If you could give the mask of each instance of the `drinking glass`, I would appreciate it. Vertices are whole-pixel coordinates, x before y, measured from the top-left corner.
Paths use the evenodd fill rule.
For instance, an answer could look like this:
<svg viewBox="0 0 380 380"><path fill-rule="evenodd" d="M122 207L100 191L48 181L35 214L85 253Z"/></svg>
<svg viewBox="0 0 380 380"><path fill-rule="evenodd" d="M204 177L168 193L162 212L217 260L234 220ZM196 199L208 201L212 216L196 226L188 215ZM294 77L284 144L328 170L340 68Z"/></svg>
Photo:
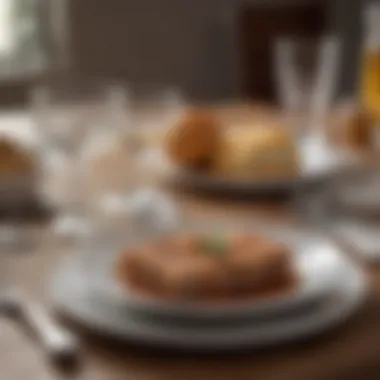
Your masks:
<svg viewBox="0 0 380 380"><path fill-rule="evenodd" d="M141 84L133 87L131 101L133 108L133 117L135 125L142 131L157 130L165 129L170 124L180 117L183 109L184 101L183 96L178 88L174 87L157 84Z"/></svg>
<svg viewBox="0 0 380 380"><path fill-rule="evenodd" d="M274 48L275 75L278 93L278 99L284 113L285 124L293 135L298 148L300 159L300 176L317 176L336 160L337 152L330 147L327 141L325 127L326 118L335 94L335 88L337 77L340 52L340 44L337 38L332 36L304 37L283 37L275 41ZM297 205L302 204L305 197L310 191L308 184L300 178L295 188L294 195L294 203L298 209Z"/></svg>
<svg viewBox="0 0 380 380"><path fill-rule="evenodd" d="M33 90L31 100L31 109L37 129L41 138L41 147L44 157L46 179L43 188L46 199L59 208L60 212L54 223L55 231L59 233L70 234L76 234L87 233L91 226L88 216L89 183L87 179L87 167L84 163L83 154L87 146L103 140L108 135L118 133L119 129L128 127L128 97L125 88L119 84L93 78L59 78Z"/></svg>
<svg viewBox="0 0 380 380"><path fill-rule="evenodd" d="M351 251L363 260L369 263L380 263L380 171L376 163L362 163L356 166L348 167L334 174L333 178L316 186L310 186L309 191L305 191L302 198L299 198L298 219L323 233L335 239L345 246L350 247Z"/></svg>
<svg viewBox="0 0 380 380"><path fill-rule="evenodd" d="M332 36L313 37L284 37L277 40L274 45L274 55L275 73L279 102L284 110L287 122L296 136L300 138L312 134L324 139L324 123L335 94L335 89L337 78L340 47L338 39Z"/></svg>
<svg viewBox="0 0 380 380"><path fill-rule="evenodd" d="M165 170L167 163L162 148L164 138L169 129L181 118L185 108L185 104L184 97L178 88L163 85L151 84L137 86L132 90L133 120L133 128L132 135L139 135L141 143L135 154L135 165L140 168L137 171L136 181L138 181L138 187L148 187L152 188L156 187L160 174Z"/></svg>
<svg viewBox="0 0 380 380"><path fill-rule="evenodd" d="M87 163L95 196L92 201L92 209L97 220L102 224L112 225L114 230L131 222L132 214L145 213L148 209L152 211L157 205L165 196L157 191L160 174L165 170L167 163L162 150L162 141L166 132L179 118L183 110L183 99L179 91L173 88L159 85L139 85L131 89L131 127L117 132L111 138L96 146L87 157Z"/></svg>

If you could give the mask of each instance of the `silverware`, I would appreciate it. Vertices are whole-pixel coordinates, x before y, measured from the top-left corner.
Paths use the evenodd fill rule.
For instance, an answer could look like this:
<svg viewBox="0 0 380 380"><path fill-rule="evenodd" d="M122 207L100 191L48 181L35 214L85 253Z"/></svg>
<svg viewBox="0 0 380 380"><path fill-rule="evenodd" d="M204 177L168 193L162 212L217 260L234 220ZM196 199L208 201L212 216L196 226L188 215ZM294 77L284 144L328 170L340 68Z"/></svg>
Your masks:
<svg viewBox="0 0 380 380"><path fill-rule="evenodd" d="M59 361L74 358L79 354L79 344L76 338L68 331L56 323L46 310L40 305L29 298L20 292L11 289L0 292L0 312L9 317L22 324L22 327L27 328L38 340L47 355L54 361Z"/></svg>

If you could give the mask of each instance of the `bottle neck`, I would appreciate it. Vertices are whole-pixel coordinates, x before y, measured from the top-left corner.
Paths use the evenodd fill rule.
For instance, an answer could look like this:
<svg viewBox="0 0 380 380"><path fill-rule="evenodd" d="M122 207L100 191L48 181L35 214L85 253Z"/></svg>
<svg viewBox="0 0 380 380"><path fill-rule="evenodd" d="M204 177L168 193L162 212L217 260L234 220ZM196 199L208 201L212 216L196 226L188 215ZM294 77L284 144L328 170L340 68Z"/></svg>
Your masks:
<svg viewBox="0 0 380 380"><path fill-rule="evenodd" d="M365 39L365 49L368 51L380 51L380 4L374 3L366 8L364 15Z"/></svg>
<svg viewBox="0 0 380 380"><path fill-rule="evenodd" d="M365 44L364 46L366 51L370 51L379 52L380 50L380 27L375 27L377 28L374 28L368 32L365 40Z"/></svg>

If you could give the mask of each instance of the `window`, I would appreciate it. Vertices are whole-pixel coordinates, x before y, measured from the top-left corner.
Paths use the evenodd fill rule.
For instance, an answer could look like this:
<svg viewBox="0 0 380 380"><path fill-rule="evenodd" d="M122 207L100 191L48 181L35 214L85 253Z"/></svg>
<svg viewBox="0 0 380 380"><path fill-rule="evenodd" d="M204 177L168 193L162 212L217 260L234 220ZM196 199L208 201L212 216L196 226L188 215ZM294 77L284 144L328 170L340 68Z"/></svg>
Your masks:
<svg viewBox="0 0 380 380"><path fill-rule="evenodd" d="M0 0L0 80L12 80L12 78L29 77L45 69L47 65L55 59L58 59L57 55L62 50L63 36L63 0L56 0L52 1L44 0Z"/></svg>
<svg viewBox="0 0 380 380"><path fill-rule="evenodd" d="M2 57L9 52L12 46L12 29L11 16L12 0L3 0L0 4L0 53Z"/></svg>
<svg viewBox="0 0 380 380"><path fill-rule="evenodd" d="M0 108L6 107L21 106L27 102L29 90L39 76L50 68L59 69L67 67L66 30L66 0L0 0Z"/></svg>

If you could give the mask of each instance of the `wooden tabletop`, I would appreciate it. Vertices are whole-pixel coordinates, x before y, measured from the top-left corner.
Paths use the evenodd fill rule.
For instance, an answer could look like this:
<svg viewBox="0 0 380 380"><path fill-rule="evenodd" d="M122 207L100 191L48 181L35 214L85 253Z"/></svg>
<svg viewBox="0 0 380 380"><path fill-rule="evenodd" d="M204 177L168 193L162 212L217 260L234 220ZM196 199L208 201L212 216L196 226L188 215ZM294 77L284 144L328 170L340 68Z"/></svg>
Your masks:
<svg viewBox="0 0 380 380"><path fill-rule="evenodd" d="M83 357L81 361L82 366L76 372L65 374L47 362L42 353L32 339L22 332L17 325L5 318L1 319L0 338L0 379L11 380L77 379L82 380L204 380L239 380L266 379L270 380L319 379L327 380L344 379L380 379L380 270L372 267L365 269L370 277L372 282L369 298L362 309L348 321L333 331L303 343L283 346L262 351L252 351L226 356L192 356L170 352L158 352L130 346L117 346L86 335L76 328L75 330L83 339ZM47 227L36 227L36 243L34 248L8 256L6 268L12 283L17 285L34 297L48 305L48 293L45 287L47 278L63 257L67 256L67 248L52 239ZM259 203L237 203L232 201L200 198L192 195L175 193L188 215L193 217L218 216L239 220L250 220L254 218L265 218L297 223L297 219L283 202Z"/></svg>
<svg viewBox="0 0 380 380"><path fill-rule="evenodd" d="M380 374L380 352L379 348L380 336L380 271L374 268L367 270L373 282L370 296L364 307L346 323L334 331L313 339L305 343L289 345L258 352L246 352L228 356L197 357L182 355L171 352L146 351L132 346L116 346L83 334L77 329L78 334L82 334L84 343L83 368L73 377L82 380L109 380L140 379L144 380L175 379L187 380L200 379L236 380L265 379L359 379L360 375L367 379L378 379ZM5 319L1 321L0 350L0 369L1 379L13 380L20 379L36 380L66 377L57 369L46 362L37 345L13 323ZM67 253L67 250L49 238L47 230L42 227L36 230L37 234L36 247L23 253L18 253L9 259L10 277L13 283L18 285L36 298L48 304L47 292L45 282L52 270ZM209 201L189 196L181 196L188 214L195 217L201 217L205 214L233 218L240 221L255 218L296 221L282 204L260 205L232 204L227 202Z"/></svg>

